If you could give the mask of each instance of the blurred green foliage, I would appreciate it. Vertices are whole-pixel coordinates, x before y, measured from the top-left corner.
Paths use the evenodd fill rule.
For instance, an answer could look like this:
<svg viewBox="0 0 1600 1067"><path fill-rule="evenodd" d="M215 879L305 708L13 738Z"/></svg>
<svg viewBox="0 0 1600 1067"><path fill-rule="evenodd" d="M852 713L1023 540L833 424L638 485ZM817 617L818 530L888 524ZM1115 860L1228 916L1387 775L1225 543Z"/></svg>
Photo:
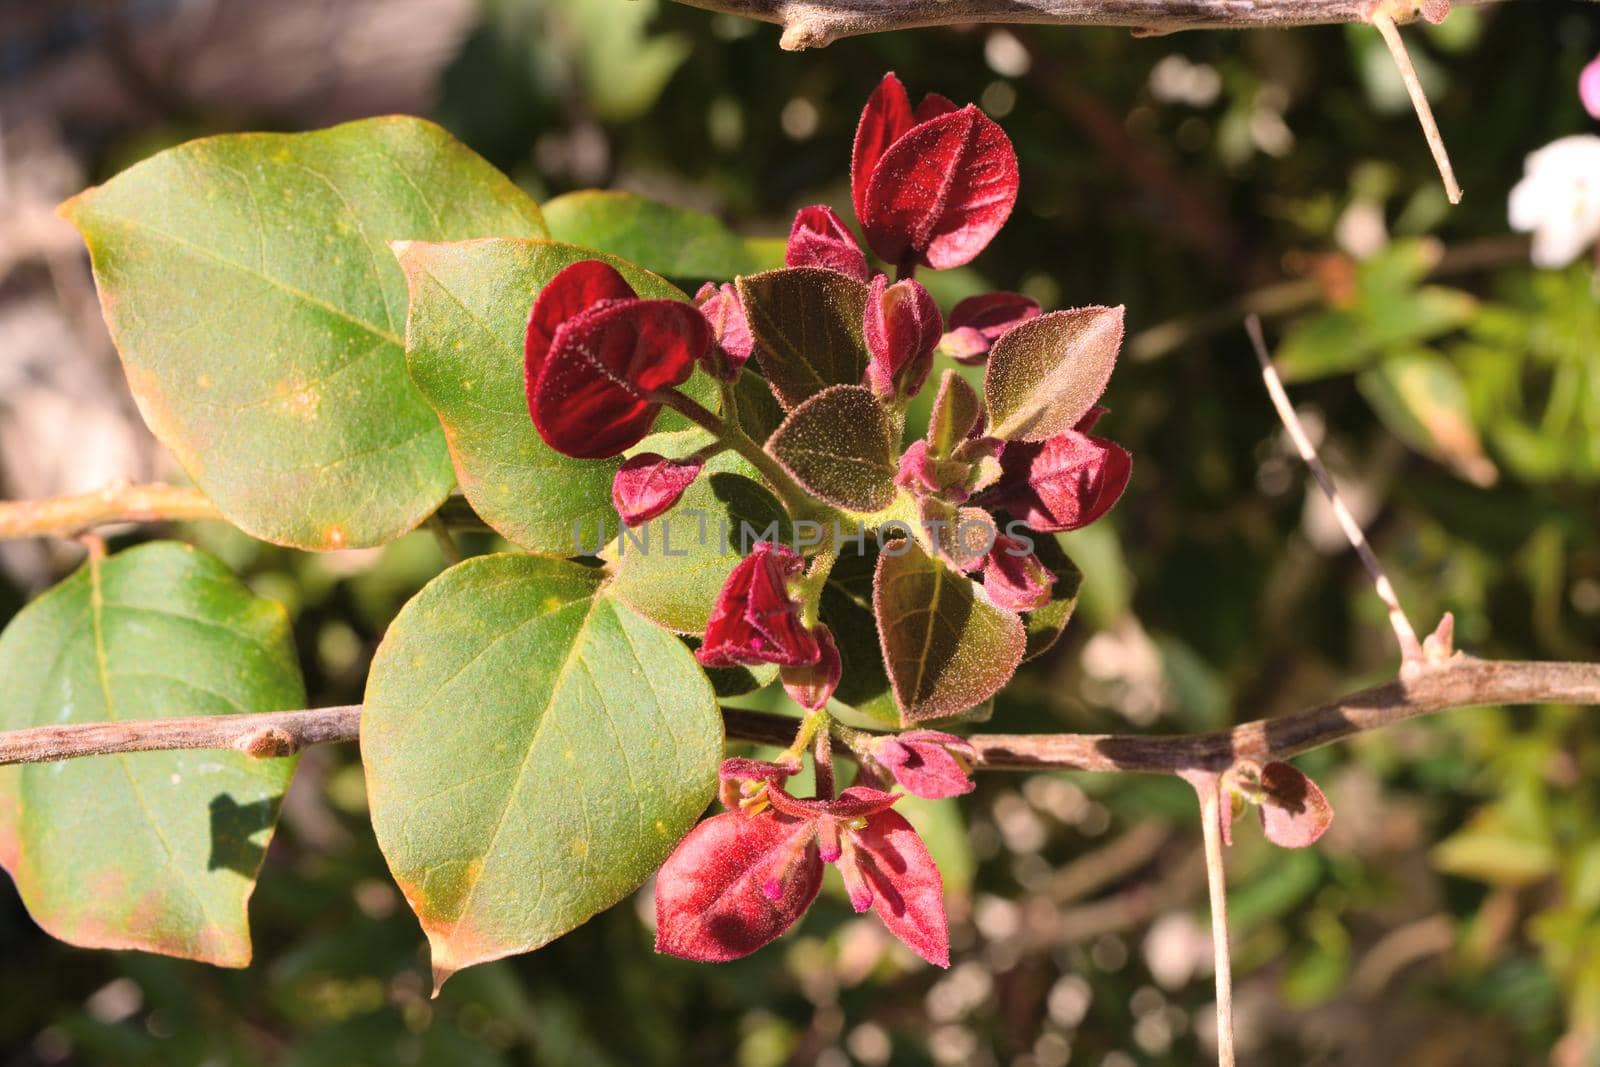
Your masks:
<svg viewBox="0 0 1600 1067"><path fill-rule="evenodd" d="M600 0L484 0L479 25L442 77L437 117L542 198L596 185L716 215L750 236L782 235L795 208L821 200L847 212L849 143L860 104L882 72L988 109L1017 143L1024 184L1014 220L972 268L927 279L943 303L983 287L1019 288L1051 306L1125 302L1132 334L1101 428L1136 455L1130 492L1106 523L1062 539L1085 575L1080 610L1065 639L1000 697L991 729L1193 731L1304 706L1386 675L1396 659L1381 610L1280 435L1238 323L1247 309L1265 312L1301 405L1419 626L1454 611L1459 645L1486 656L1595 659L1600 649L1600 311L1593 262L1540 273L1506 234L1505 199L1527 151L1590 126L1573 92L1577 71L1600 47L1592 12L1558 2L1455 11L1441 27L1406 30L1468 197L1450 210L1380 41L1363 27L1136 39L1116 30L942 29L841 42L820 53L780 53L776 30L670 4ZM421 937L372 844L357 753L347 746L306 756L252 907L258 962L239 974L135 954L84 953L48 941L0 889L0 1064L724 1064L753 1067L793 1064L1189 1064L1205 1060L1211 992L1193 799L1172 780L1060 775L986 776L973 796L917 811L950 881L956 965L932 974L827 894L793 937L748 960L715 969L653 956L643 896L530 956L467 971L429 1002ZM1583 711L1533 708L1463 712L1363 737L1302 759L1339 813L1325 841L1303 854L1273 851L1244 823L1229 857L1242 1046L1248 1063L1593 1063L1600 1054L1600 738ZM442 563L425 534L364 555L298 556L205 526L186 531L291 610L315 703L359 701L368 657L393 613ZM104 158L173 137L161 124L118 131Z"/></svg>

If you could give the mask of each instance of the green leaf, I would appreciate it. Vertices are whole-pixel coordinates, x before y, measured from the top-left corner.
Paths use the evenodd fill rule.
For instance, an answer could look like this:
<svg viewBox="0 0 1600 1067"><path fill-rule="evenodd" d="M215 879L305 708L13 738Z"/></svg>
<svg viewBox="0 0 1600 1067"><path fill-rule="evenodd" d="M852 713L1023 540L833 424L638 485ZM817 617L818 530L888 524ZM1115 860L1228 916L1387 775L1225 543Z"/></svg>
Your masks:
<svg viewBox="0 0 1600 1067"><path fill-rule="evenodd" d="M563 49L562 58L570 63L572 50L578 52L576 65L583 80L584 98L597 119L607 122L620 122L638 118L648 111L669 80L693 49L686 34L649 34L648 25L657 15L655 0L643 0L619 6L611 0L554 0L549 5L549 24L546 28Z"/></svg>
<svg viewBox="0 0 1600 1067"><path fill-rule="evenodd" d="M1390 430L1412 447L1449 465L1462 477L1479 486L1492 486L1499 474L1493 462L1485 455L1472 415L1466 387L1452 362L1424 349L1393 356L1360 375L1357 382L1363 394Z"/></svg>
<svg viewBox="0 0 1600 1067"><path fill-rule="evenodd" d="M710 214L674 207L624 192L585 190L559 196L544 205L544 217L554 239L609 252L668 277L697 281L730 279L737 275L777 269L784 265L784 240L742 238Z"/></svg>
<svg viewBox="0 0 1600 1067"><path fill-rule="evenodd" d="M779 270L737 279L738 289L756 346L755 357L781 403L789 410L831 385L860 385L869 359L863 333L863 319L868 285L831 270L810 267Z"/></svg>
<svg viewBox="0 0 1600 1067"><path fill-rule="evenodd" d="M947 369L943 373L929 419L927 438L930 454L936 458L948 458L956 448L980 422L984 414L982 402L974 388L953 369Z"/></svg>
<svg viewBox="0 0 1600 1067"><path fill-rule="evenodd" d="M410 289L406 355L412 379L442 423L460 485L477 514L509 540L532 551L570 557L612 540L619 526L610 495L612 480L621 460L574 460L550 449L539 436L530 418L524 384L523 338L534 297L560 269L580 260L600 258L617 268L642 297L681 299L683 294L662 279L624 261L575 246L535 240L489 239L450 243L398 242L394 249Z"/></svg>
<svg viewBox="0 0 1600 1067"><path fill-rule="evenodd" d="M898 430L870 390L859 385L839 385L820 391L796 407L768 441L766 448L804 488L823 500L854 512L877 512L889 506L896 496Z"/></svg>
<svg viewBox="0 0 1600 1067"><path fill-rule="evenodd" d="M0 854L33 918L52 936L82 947L139 949L240 968L252 957L246 907L295 761L291 759L256 759L231 751L192 750L104 756L0 769ZM280 710L304 706L304 693L286 614L278 604L256 597L214 558L182 545L157 541L86 565L17 614L0 638L0 673L7 694L0 706L0 730L59 724Z"/></svg>
<svg viewBox="0 0 1600 1067"><path fill-rule="evenodd" d="M406 283L383 243L392 239L450 240L493 235L546 236L537 207L512 183L438 127L411 117L363 120L314 133L229 135L198 140L160 153L62 206L89 246L104 313L144 420L228 519L257 537L298 548L324 549L381 544L411 529L443 502L453 480L440 425L405 373Z"/></svg>
<svg viewBox="0 0 1600 1067"><path fill-rule="evenodd" d="M842 674L834 699L883 725L894 727L900 726L900 717L882 657L873 607L873 582L878 554L873 537L869 533L864 551L843 550L824 587L820 608L820 618L832 631L841 656Z"/></svg>
<svg viewBox="0 0 1600 1067"><path fill-rule="evenodd" d="M928 554L912 539L906 539L880 554L874 585L874 606L885 664L904 724L948 717L978 705L999 691L1015 672L1025 649L1025 630L1020 616L997 607L979 594L974 583Z"/></svg>
<svg viewBox="0 0 1600 1067"><path fill-rule="evenodd" d="M538 948L613 904L642 883L693 824L713 795L723 739L721 719L710 684L683 643L624 606L606 587L602 571L563 561L516 554L473 557L436 578L397 615L373 661L363 710L361 742L374 828L389 866L429 938L436 984L463 967Z"/></svg>
<svg viewBox="0 0 1600 1067"><path fill-rule="evenodd" d="M1362 319L1351 310L1335 309L1310 316L1297 322L1284 336L1275 353L1274 362L1286 382L1297 382L1349 372L1365 366L1373 359L1373 348L1364 336Z"/></svg>
<svg viewBox="0 0 1600 1067"><path fill-rule="evenodd" d="M1074 614L1084 575L1062 549L1054 535L1042 534L1035 538L1035 554L1056 577L1049 601L1043 606L1022 616L1026 632L1026 642L1023 658L1024 662L1040 656L1056 644Z"/></svg>
<svg viewBox="0 0 1600 1067"><path fill-rule="evenodd" d="M757 540L776 540L794 544L791 523L776 498L759 482L756 470L734 453L724 452L708 460L700 476L669 512L623 533L612 550L616 558L615 594L650 620L680 633L704 633L714 600L735 566ZM678 443L677 451L662 448L658 434L650 447L673 458L693 450L697 443L690 438Z"/></svg>
<svg viewBox="0 0 1600 1067"><path fill-rule="evenodd" d="M1047 313L1012 328L996 342L989 356L983 389L989 411L991 435L1006 440L1040 441L1072 429L1105 390L1120 348L1124 326L1124 309L1120 307L1088 307Z"/></svg>

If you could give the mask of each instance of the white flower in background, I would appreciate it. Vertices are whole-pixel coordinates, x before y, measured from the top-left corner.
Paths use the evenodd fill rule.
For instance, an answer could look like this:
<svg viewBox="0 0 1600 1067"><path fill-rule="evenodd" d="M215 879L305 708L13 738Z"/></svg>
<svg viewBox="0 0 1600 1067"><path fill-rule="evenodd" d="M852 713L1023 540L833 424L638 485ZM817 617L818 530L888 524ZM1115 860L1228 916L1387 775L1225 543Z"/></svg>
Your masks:
<svg viewBox="0 0 1600 1067"><path fill-rule="evenodd" d="M1525 177L1512 189L1509 200L1509 222L1514 230L1533 233L1532 260L1538 267L1559 268L1571 263L1600 236L1600 135L1575 135L1559 139L1530 154L1525 161Z"/></svg>

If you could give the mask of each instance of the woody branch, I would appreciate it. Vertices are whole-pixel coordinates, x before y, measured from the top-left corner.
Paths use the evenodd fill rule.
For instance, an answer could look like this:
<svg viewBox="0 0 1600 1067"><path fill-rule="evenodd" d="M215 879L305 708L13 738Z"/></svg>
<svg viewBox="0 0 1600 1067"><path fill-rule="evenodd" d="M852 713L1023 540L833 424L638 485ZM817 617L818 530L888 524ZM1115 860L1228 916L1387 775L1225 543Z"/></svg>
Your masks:
<svg viewBox="0 0 1600 1067"><path fill-rule="evenodd" d="M1600 664L1527 661L1491 661L1462 655L1312 708L1204 734L1161 736L1078 734L973 734L979 769L1175 773L1187 770L1224 770L1241 760L1263 761L1285 759L1356 734L1432 713L1478 706L1533 704L1600 705ZM354 741L359 737L360 704L303 710L49 726L0 733L0 765L56 761L86 756L174 749L235 749L263 757L286 756L315 744ZM729 738L784 747L794 738L795 718L727 708L723 712Z"/></svg>
<svg viewBox="0 0 1600 1067"><path fill-rule="evenodd" d="M1370 22L1379 14L1401 24L1412 20L1425 10L1434 18L1449 7L1448 0L678 0L690 6L782 25L781 47L792 50L820 47L847 37L911 28L972 23L996 23L1126 27L1147 35L1192 29L1263 28ZM1478 4L1496 0L1467 0Z"/></svg>

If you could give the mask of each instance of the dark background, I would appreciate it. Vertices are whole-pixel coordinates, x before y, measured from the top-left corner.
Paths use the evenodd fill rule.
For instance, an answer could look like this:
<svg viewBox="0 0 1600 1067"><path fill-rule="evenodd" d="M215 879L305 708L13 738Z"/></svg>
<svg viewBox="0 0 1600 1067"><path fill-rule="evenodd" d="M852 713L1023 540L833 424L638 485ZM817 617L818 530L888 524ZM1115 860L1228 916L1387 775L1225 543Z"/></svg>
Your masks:
<svg viewBox="0 0 1600 1067"><path fill-rule="evenodd" d="M211 131L309 128L399 110L434 116L537 195L608 185L715 212L749 233L780 234L804 203L847 204L849 142L860 105L882 72L988 109L1018 146L1023 186L1012 224L946 291L980 285L1024 289L1050 306L1126 303L1131 334L1101 428L1135 453L1132 488L1108 521L1065 542L1086 573L1084 600L1066 641L1006 691L994 730L1197 730L1301 707L1386 676L1396 659L1380 607L1281 436L1238 323L1259 309L1300 377L1292 392L1420 626L1455 611L1460 645L1485 656L1595 659L1600 645L1600 317L1593 261L1537 273L1506 223L1506 198L1527 153L1561 135L1597 132L1574 92L1578 69L1600 49L1600 17L1590 5L1545 0L1454 12L1442 27L1406 29L1467 195L1451 210L1376 32L1360 27L1136 39L1117 30L941 29L846 41L814 53L780 53L775 29L651 0L147 0L101 3L0 1L0 494L32 498L178 474L137 420L105 332L79 243L52 205L153 150ZM640 901L626 902L535 955L469 970L429 1001L423 941L374 848L352 745L304 756L252 907L257 962L239 973L138 954L77 951L41 935L0 878L0 1063L153 1065L1002 1064L1026 1067L1197 1063L1210 1054L1210 955L1196 817L1181 783L1127 776L987 775L974 795L924 812L947 876L956 949L949 973L917 965L830 889L792 937L742 963L712 968L655 957ZM1580 710L1465 711L1367 736L1303 759L1339 813L1325 841L1307 852L1273 851L1244 823L1230 857L1240 1046L1249 1064L1588 1064L1600 1062L1600 740ZM368 657L392 614L441 564L425 535L370 551L300 556L209 526L182 530L291 608L314 704L359 701ZM0 618L77 564L71 545L0 545Z"/></svg>

